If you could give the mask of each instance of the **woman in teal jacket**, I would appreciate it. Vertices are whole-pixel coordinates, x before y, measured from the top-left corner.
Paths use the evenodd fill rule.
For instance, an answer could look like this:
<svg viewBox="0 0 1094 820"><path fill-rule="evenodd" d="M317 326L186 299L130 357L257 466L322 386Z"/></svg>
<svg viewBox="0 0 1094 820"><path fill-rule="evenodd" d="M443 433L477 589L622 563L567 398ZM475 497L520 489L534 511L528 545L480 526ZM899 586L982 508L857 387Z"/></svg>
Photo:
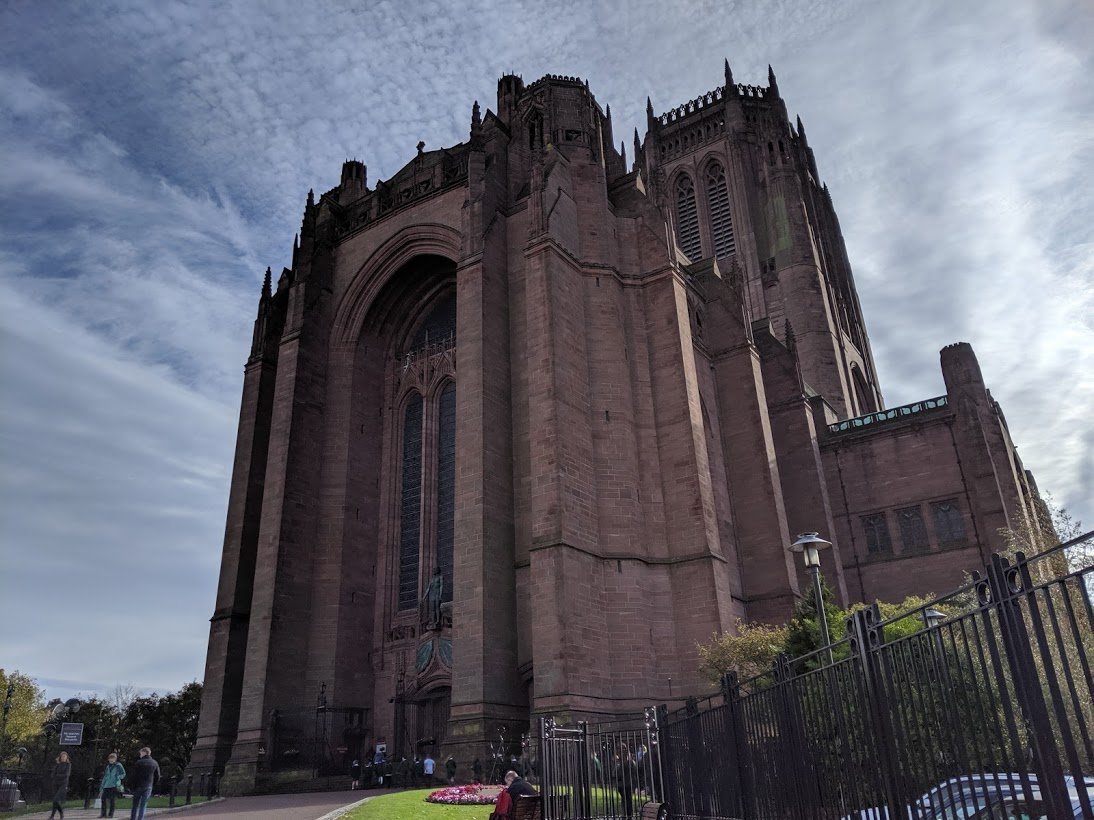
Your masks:
<svg viewBox="0 0 1094 820"><path fill-rule="evenodd" d="M102 795L101 802L101 818L114 817L117 797L121 796L123 788L122 784L126 773L123 765L117 761L117 753L110 753L107 759L107 764L101 780Z"/></svg>

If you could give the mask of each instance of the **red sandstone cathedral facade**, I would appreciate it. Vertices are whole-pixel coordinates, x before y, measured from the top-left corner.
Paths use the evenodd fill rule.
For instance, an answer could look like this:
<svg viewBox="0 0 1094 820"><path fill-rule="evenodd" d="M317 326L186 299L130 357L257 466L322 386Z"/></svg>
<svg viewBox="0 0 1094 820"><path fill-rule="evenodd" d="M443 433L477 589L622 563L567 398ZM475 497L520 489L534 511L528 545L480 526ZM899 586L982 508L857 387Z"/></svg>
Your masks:
<svg viewBox="0 0 1094 820"><path fill-rule="evenodd" d="M614 138L611 116L578 78L547 76L527 86L514 75L499 80L496 111L473 109L467 142L419 154L390 179L369 184L363 163L345 162L340 184L307 203L291 266L263 286L245 378L217 605L212 620L195 767L227 768L226 786L243 791L287 761L361 755L382 741L392 756L413 755L421 742L468 765L505 726L515 740L534 714L611 715L701 692L695 644L745 621L783 621L805 586L787 545L798 531L816 530L833 541L822 570L842 601L885 599L952 588L997 545L997 530L1027 518L1037 496L967 343L951 345L940 354L946 394L886 411L839 223L799 120L791 125L773 73L764 87L736 84L726 63L724 86L659 116L649 105L645 137L635 132L632 163Z"/></svg>

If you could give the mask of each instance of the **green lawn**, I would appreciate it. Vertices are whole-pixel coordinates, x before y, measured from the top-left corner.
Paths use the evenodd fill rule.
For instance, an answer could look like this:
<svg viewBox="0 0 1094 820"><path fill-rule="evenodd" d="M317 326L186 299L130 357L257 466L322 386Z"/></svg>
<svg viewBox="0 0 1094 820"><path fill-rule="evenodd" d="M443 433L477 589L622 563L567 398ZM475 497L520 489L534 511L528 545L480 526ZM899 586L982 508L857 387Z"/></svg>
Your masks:
<svg viewBox="0 0 1094 820"><path fill-rule="evenodd" d="M434 789L421 789L380 796L371 799L362 806L345 815L346 820L486 820L494 809L492 805L471 806L449 805L425 802L425 797Z"/></svg>

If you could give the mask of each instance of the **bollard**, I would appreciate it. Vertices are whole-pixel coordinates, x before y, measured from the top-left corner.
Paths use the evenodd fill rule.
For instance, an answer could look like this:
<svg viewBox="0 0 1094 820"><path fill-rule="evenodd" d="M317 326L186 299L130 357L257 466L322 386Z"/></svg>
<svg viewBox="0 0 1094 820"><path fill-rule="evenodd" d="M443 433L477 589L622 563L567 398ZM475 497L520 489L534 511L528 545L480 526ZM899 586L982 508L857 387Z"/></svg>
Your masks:
<svg viewBox="0 0 1094 820"><path fill-rule="evenodd" d="M95 778L89 777L86 782L85 799L83 808L86 810L90 809L91 799L91 793L95 783Z"/></svg>
<svg viewBox="0 0 1094 820"><path fill-rule="evenodd" d="M170 778L169 795L169 807L175 807L176 803L177 787L177 778Z"/></svg>
<svg viewBox="0 0 1094 820"><path fill-rule="evenodd" d="M186 794L185 799L185 803L190 806L192 799L193 775L189 774L187 778Z"/></svg>
<svg viewBox="0 0 1094 820"><path fill-rule="evenodd" d="M211 779L210 798L219 794L219 783L220 773L215 770L211 774Z"/></svg>
<svg viewBox="0 0 1094 820"><path fill-rule="evenodd" d="M205 782L207 777L206 773L202 772L199 777L198 796L200 797L205 795Z"/></svg>

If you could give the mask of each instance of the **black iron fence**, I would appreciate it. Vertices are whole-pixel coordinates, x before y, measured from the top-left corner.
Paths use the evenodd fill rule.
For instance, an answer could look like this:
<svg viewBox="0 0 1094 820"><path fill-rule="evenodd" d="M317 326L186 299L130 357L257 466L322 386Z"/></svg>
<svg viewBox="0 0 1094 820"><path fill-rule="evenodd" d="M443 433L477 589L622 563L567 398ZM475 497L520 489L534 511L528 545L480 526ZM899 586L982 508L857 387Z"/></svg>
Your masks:
<svg viewBox="0 0 1094 820"><path fill-rule="evenodd" d="M727 675L722 694L670 714L663 705L654 713L648 749L656 748L657 789L648 789L641 797L665 802L679 820L842 818L885 820L932 818L1094 818L1094 561L1094 532L1030 559L1019 553L1012 562L999 556L961 588L922 607L883 620L876 606L860 610L847 622L845 639L798 659L779 658L771 671L745 682ZM564 752L562 732L588 733L588 728L543 732L544 759L565 758L543 770L546 794L586 795L581 765L590 743L584 739L584 752ZM547 800L548 819L638 817L634 806L573 804L557 812Z"/></svg>

